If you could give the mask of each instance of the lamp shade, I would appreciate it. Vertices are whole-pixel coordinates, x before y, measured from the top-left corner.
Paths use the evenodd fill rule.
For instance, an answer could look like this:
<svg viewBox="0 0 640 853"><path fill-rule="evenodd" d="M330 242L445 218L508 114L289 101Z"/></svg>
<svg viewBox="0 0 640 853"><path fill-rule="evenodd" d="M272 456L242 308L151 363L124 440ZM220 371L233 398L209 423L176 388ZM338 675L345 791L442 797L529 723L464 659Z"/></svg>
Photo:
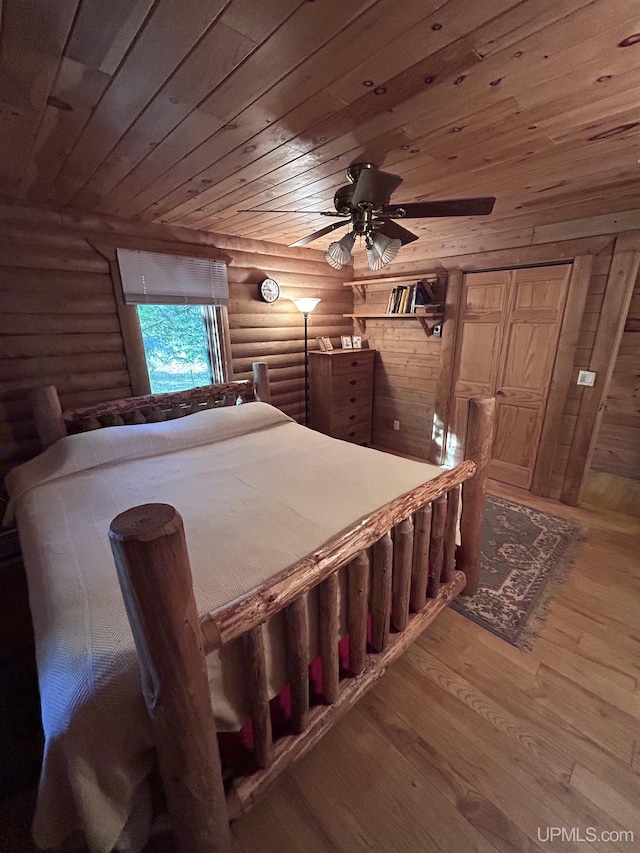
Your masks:
<svg viewBox="0 0 640 853"><path fill-rule="evenodd" d="M312 312L321 300L318 298L313 298L305 297L292 300L296 307L300 312L304 314L308 314Z"/></svg>
<svg viewBox="0 0 640 853"><path fill-rule="evenodd" d="M337 269L341 269L346 264L350 263L352 260L351 252L355 242L355 235L350 231L338 241L330 244L325 255L325 260L332 266Z"/></svg>
<svg viewBox="0 0 640 853"><path fill-rule="evenodd" d="M382 259L380 255L375 249L371 248L367 248L367 252L368 264L369 268L373 271L377 271L383 268L386 264Z"/></svg>
<svg viewBox="0 0 640 853"><path fill-rule="evenodd" d="M330 255L328 251L327 251L324 256L327 263L335 269L339 270L343 268L343 264L337 261ZM331 245L337 245L336 243Z"/></svg>
<svg viewBox="0 0 640 853"><path fill-rule="evenodd" d="M371 270L376 271L380 269L394 259L402 246L400 239L392 239L385 235L379 232L372 231L368 236L367 243L367 249L368 265Z"/></svg>

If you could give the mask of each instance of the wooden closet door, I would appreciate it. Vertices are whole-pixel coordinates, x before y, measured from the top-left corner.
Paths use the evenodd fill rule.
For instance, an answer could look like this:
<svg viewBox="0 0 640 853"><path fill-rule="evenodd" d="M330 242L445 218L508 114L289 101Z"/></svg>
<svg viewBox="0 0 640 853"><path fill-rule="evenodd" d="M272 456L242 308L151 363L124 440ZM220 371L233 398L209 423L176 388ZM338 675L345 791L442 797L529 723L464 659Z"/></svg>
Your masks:
<svg viewBox="0 0 640 853"><path fill-rule="evenodd" d="M469 398L492 396L495 392L499 368L503 325L505 320L508 298L509 270L465 274L463 282L455 356L450 417L447 440L446 464L458 463L462 459L465 438Z"/></svg>
<svg viewBox="0 0 640 853"><path fill-rule="evenodd" d="M566 298L571 265L560 265L513 270L509 274L509 295L503 327L502 343L495 386L497 404L497 418L492 460L489 469L489 476L506 483L529 489L532 482Z"/></svg>

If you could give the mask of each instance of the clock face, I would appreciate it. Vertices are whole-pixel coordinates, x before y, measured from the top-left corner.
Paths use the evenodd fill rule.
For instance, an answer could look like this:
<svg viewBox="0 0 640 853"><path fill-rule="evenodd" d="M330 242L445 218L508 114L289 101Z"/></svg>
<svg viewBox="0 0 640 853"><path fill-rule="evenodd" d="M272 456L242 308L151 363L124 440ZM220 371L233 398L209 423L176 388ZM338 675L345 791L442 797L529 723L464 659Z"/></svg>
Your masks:
<svg viewBox="0 0 640 853"><path fill-rule="evenodd" d="M278 284L275 280L267 278L260 285L260 296L265 302L272 303L278 299L280 294L280 289Z"/></svg>

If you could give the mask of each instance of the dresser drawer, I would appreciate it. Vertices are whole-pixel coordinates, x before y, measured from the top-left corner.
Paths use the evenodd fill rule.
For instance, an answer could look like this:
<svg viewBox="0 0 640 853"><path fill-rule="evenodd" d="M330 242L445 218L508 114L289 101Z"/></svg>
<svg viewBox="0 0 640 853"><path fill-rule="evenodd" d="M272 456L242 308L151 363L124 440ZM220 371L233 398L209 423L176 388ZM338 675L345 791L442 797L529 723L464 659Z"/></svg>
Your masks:
<svg viewBox="0 0 640 853"><path fill-rule="evenodd" d="M331 419L331 431L339 430L358 423L365 422L368 424L370 420L371 410L370 405L363 405L365 406L351 407L338 412L332 412Z"/></svg>
<svg viewBox="0 0 640 853"><path fill-rule="evenodd" d="M350 387L341 392L336 392L333 397L331 403L331 409L332 413L337 413L347 409L364 406L371 408L372 394L372 389L370 384L362 388L354 388Z"/></svg>
<svg viewBox="0 0 640 853"><path fill-rule="evenodd" d="M370 443L371 426L369 421L358 423L340 430L332 431L332 436L339 439L359 444Z"/></svg>
<svg viewBox="0 0 640 853"><path fill-rule="evenodd" d="M357 392L360 393L365 392L372 395L372 376L370 372L359 372L354 375L350 374L345 374L339 375L333 378L332 387L332 394L334 398L348 398Z"/></svg>
<svg viewBox="0 0 640 853"><path fill-rule="evenodd" d="M370 374L372 370L373 356L373 351L366 351L372 354L365 356L348 356L334 359L332 363L332 370L333 376L340 376L346 374L356 375L360 373L365 373Z"/></svg>

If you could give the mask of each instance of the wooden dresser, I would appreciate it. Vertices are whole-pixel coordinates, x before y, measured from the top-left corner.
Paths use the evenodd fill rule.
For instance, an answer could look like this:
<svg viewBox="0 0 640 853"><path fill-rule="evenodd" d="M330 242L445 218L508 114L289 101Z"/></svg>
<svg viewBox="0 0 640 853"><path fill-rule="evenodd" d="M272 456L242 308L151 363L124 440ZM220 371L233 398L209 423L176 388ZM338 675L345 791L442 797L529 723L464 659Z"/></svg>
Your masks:
<svg viewBox="0 0 640 853"><path fill-rule="evenodd" d="M309 371L310 427L333 437L364 445L370 444L373 395L373 382L375 350L371 349L356 350L335 350L327 352L309 352Z"/></svg>

